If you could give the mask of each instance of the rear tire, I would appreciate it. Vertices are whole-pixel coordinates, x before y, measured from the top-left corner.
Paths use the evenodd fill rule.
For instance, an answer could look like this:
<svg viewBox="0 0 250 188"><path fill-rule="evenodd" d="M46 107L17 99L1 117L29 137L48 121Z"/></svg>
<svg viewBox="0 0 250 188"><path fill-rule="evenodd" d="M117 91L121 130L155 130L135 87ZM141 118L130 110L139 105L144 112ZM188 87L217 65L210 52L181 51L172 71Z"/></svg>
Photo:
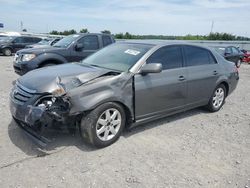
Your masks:
<svg viewBox="0 0 250 188"><path fill-rule="evenodd" d="M11 56L12 54L12 52L10 48L4 48L2 51L5 56Z"/></svg>
<svg viewBox="0 0 250 188"><path fill-rule="evenodd" d="M225 102L226 94L227 91L224 85L223 84L219 84L221 85L218 85L214 91L212 96L211 97L207 106L207 109L212 112L216 112L220 110L224 103Z"/></svg>
<svg viewBox="0 0 250 188"><path fill-rule="evenodd" d="M83 117L81 121L80 128L80 132L83 139L94 146L99 148L106 147L112 144L118 140L125 126L126 121L126 117L125 112L121 105L112 102L108 102L101 105L96 108Z"/></svg>

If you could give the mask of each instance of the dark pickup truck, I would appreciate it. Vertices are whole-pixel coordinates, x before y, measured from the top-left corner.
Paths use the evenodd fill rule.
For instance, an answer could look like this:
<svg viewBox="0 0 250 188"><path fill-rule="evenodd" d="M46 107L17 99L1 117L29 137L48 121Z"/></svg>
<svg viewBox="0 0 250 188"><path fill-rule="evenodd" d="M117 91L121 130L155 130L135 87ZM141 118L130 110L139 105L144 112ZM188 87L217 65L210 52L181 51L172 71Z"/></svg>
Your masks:
<svg viewBox="0 0 250 188"><path fill-rule="evenodd" d="M104 47L115 42L114 38L110 35L106 34L100 34L88 33L86 34L77 34L69 35L53 45L53 47L24 49L17 52L15 55L13 66L16 73L22 75L32 70L43 67L48 66L62 64L72 62L78 62L85 58L91 54Z"/></svg>

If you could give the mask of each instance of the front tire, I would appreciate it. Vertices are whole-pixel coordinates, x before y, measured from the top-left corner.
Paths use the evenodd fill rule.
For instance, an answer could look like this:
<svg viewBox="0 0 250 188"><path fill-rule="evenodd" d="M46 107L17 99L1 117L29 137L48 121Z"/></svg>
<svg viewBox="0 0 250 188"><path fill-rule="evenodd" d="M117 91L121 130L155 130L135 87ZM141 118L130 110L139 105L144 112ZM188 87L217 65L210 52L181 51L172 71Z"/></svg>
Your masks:
<svg viewBox="0 0 250 188"><path fill-rule="evenodd" d="M126 120L126 116L124 110L122 106L116 103L110 102L109 102L99 106L93 110L88 113L87 115L82 118L80 126L80 133L84 140L98 148L106 147L112 144L118 140L125 126Z"/></svg>
<svg viewBox="0 0 250 188"><path fill-rule="evenodd" d="M11 56L12 54L12 52L10 48L4 48L2 51L5 56Z"/></svg>
<svg viewBox="0 0 250 188"><path fill-rule="evenodd" d="M214 91L212 96L211 97L207 106L208 110L212 112L216 112L220 110L223 105L225 101L226 95L226 89L224 85L223 84L219 84L221 85L218 85Z"/></svg>

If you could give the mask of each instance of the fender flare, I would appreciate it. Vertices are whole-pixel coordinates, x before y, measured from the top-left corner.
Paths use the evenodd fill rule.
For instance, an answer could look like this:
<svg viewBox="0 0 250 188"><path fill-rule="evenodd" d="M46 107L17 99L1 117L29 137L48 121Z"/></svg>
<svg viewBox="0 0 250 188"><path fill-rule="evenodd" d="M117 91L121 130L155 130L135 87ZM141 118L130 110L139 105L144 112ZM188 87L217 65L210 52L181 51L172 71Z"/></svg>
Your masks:
<svg viewBox="0 0 250 188"><path fill-rule="evenodd" d="M40 62L36 65L40 66L45 62L51 60L51 61L55 61L59 63L57 64L61 64L68 63L68 62L63 56L53 53L43 53L45 54L41 54L37 56L39 60L38 62Z"/></svg>

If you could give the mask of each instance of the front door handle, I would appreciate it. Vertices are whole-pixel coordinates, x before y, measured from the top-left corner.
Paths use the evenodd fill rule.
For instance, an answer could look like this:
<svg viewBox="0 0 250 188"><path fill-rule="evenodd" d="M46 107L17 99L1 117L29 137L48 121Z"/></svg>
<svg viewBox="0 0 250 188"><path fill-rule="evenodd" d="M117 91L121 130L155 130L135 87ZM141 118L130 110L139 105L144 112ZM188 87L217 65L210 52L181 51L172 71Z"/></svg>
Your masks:
<svg viewBox="0 0 250 188"><path fill-rule="evenodd" d="M185 79L185 77L183 76L179 76L179 80L178 78L179 81L184 81Z"/></svg>
<svg viewBox="0 0 250 188"><path fill-rule="evenodd" d="M218 75L218 72L217 71L213 71L213 75Z"/></svg>

